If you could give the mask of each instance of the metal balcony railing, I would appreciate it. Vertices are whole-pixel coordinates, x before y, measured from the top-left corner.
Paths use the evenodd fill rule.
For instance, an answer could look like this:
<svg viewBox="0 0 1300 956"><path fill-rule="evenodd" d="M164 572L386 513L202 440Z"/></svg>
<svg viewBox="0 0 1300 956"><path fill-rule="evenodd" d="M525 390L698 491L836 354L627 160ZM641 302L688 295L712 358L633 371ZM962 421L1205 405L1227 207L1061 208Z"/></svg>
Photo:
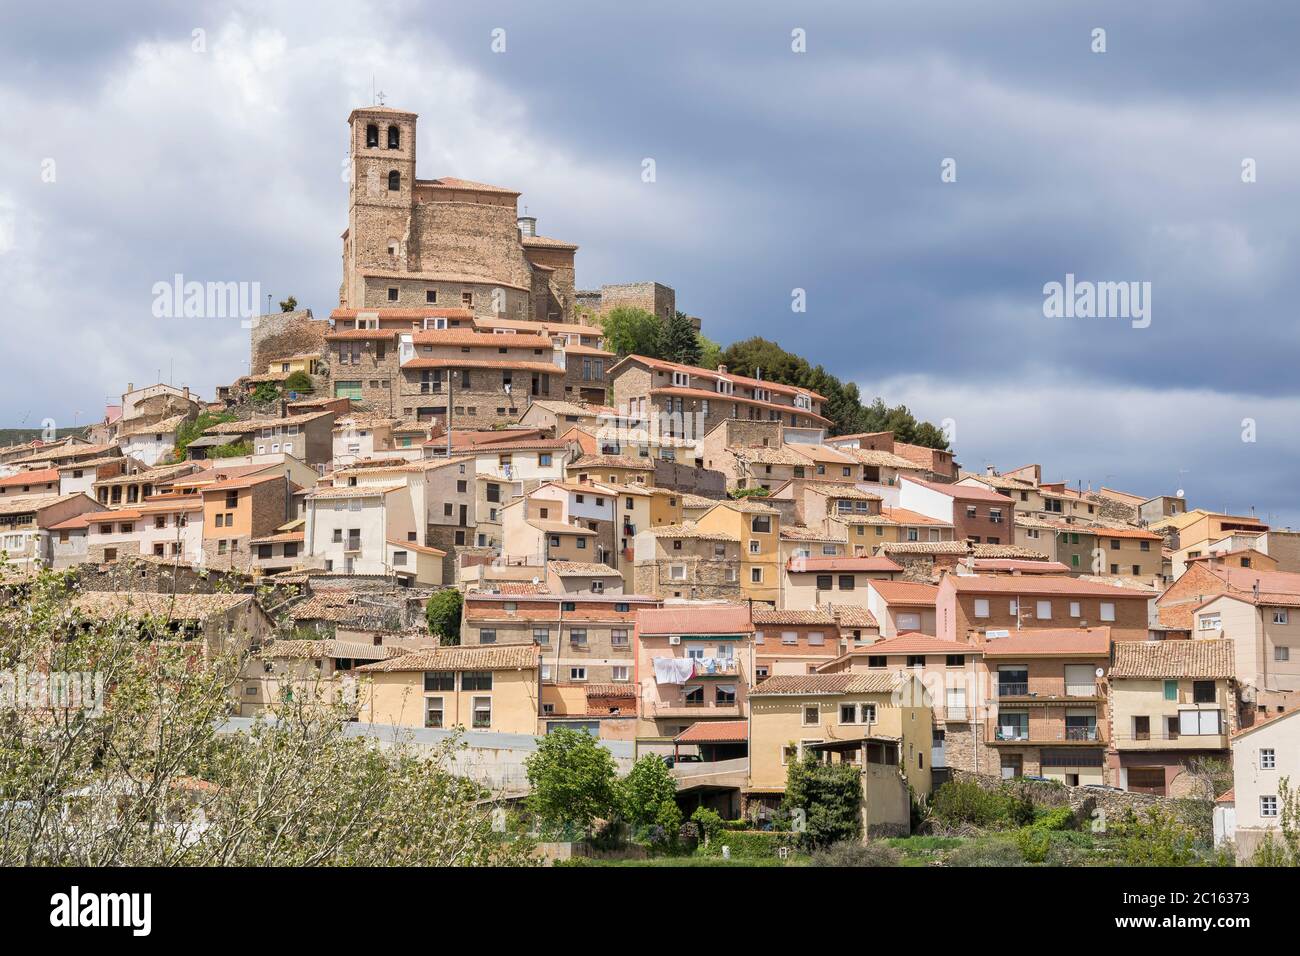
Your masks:
<svg viewBox="0 0 1300 956"><path fill-rule="evenodd" d="M1027 696L1029 691L1029 686L1027 682L1003 682L998 684L998 691L999 697L1020 696Z"/></svg>

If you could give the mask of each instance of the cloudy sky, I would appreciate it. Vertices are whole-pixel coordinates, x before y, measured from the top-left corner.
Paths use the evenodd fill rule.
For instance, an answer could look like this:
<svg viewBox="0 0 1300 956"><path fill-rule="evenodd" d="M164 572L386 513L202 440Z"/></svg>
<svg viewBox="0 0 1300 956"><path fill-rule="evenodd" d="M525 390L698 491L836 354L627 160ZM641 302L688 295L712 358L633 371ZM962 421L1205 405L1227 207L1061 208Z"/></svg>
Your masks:
<svg viewBox="0 0 1300 956"><path fill-rule="evenodd" d="M371 101L372 78L389 103L421 114L419 176L451 175L516 187L544 233L578 243L578 286L653 279L675 287L680 308L704 317L706 334L724 343L761 333L931 421L951 420L959 459L970 469L1042 463L1045 476L1154 494L1184 489L1193 506L1247 510L1297 526L1300 327L1293 319L1300 234L1300 63L1294 56L1300 6L1279 2L986 2L700 3L317 3L46 3L0 9L0 314L9 348L0 425L86 424L127 384L169 379L204 393L248 371L247 333L236 319L155 319L152 285L172 279L255 282L277 299L290 294L322 316L337 302L346 195L343 173L348 110ZM1071 274L1091 282L1151 282L1150 327L1121 318L1045 318L1043 286ZM791 312L792 289L806 289L807 313ZM656 181L642 182L644 159L655 160ZM804 30L806 52L794 52L793 30ZM942 179L944 160L955 161L956 181Z"/></svg>

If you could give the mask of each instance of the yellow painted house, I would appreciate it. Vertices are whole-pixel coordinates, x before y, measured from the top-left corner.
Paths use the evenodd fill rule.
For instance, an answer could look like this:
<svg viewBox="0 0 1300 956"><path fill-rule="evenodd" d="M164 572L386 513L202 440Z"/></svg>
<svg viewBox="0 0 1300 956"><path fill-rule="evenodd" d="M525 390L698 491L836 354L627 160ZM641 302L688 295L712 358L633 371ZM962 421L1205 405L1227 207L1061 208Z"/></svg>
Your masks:
<svg viewBox="0 0 1300 956"><path fill-rule="evenodd" d="M443 729L462 727L471 731L528 734L536 734L540 699L539 647L534 643L425 648L356 669L364 679L359 693L361 722L404 727Z"/></svg>
<svg viewBox="0 0 1300 956"><path fill-rule="evenodd" d="M776 606L780 599L781 578L780 511L756 498L720 501L697 520L697 526L702 530L726 533L740 540L740 585L744 597Z"/></svg>
<svg viewBox="0 0 1300 956"><path fill-rule="evenodd" d="M925 799L933 788L930 761L933 732L932 713L919 680L882 673L836 673L772 676L750 690L750 770L745 794L747 803L776 807L784 795L789 765L811 751L826 763L850 763L860 767L863 793L862 816L864 834L893 835L909 833L912 798Z"/></svg>

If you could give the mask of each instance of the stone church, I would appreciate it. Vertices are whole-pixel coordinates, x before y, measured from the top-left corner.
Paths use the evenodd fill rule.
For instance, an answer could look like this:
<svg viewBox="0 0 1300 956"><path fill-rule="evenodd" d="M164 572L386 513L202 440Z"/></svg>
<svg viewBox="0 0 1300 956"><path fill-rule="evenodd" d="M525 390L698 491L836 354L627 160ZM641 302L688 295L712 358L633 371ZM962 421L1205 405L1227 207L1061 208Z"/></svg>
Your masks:
<svg viewBox="0 0 1300 956"><path fill-rule="evenodd" d="M350 176L348 226L343 235L343 279L338 300L341 308L465 308L480 316L525 321L572 322L575 302L575 244L537 235L535 219L518 215L518 191L450 177L422 180L416 178L417 114L385 106L369 106L350 113Z"/></svg>

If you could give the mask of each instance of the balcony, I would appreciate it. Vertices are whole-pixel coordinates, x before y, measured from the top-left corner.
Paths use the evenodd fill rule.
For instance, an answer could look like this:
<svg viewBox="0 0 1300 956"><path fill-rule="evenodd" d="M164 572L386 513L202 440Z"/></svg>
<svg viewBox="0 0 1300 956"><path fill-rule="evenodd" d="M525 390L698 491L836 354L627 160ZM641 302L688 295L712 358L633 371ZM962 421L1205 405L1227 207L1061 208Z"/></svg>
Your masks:
<svg viewBox="0 0 1300 956"><path fill-rule="evenodd" d="M676 701L664 702L650 702L648 706L649 716L656 718L686 718L694 720L707 719L738 719L745 716L743 707L740 702L718 703L713 700L690 702L680 699Z"/></svg>
<svg viewBox="0 0 1300 956"><path fill-rule="evenodd" d="M999 699L1022 698L1033 700L1052 701L1062 700L1077 701L1099 700L1105 697L1103 688L1097 683L1069 683L1059 680L1031 680L1023 682L999 682L997 695Z"/></svg>
<svg viewBox="0 0 1300 956"><path fill-rule="evenodd" d="M1013 724L1003 724L991 720L986 727L987 740L992 744L1016 744L1034 746L1100 745L1105 743L1105 736L1100 725L1074 726L1063 726L1057 723L1046 725L1036 720L1027 726Z"/></svg>

